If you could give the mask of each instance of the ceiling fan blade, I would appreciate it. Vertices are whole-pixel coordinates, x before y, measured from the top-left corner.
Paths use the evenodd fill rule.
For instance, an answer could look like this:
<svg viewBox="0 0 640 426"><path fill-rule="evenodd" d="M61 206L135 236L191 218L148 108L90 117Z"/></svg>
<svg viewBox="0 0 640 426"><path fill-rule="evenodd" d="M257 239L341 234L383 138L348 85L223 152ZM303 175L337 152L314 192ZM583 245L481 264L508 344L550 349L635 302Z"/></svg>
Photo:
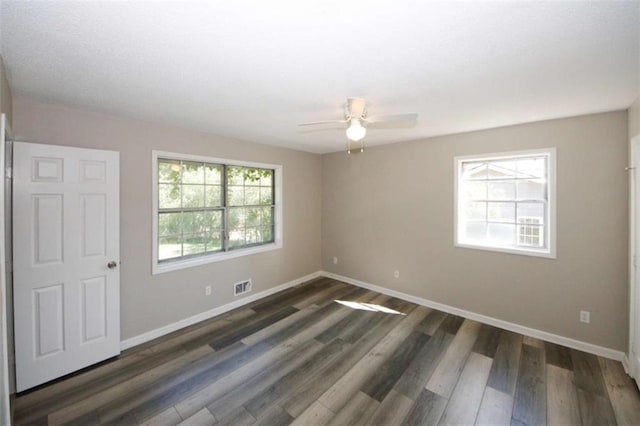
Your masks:
<svg viewBox="0 0 640 426"><path fill-rule="evenodd" d="M365 99L352 97L347 99L347 108L349 117L357 118L361 118L365 111L366 107L366 103Z"/></svg>
<svg viewBox="0 0 640 426"><path fill-rule="evenodd" d="M304 123L299 123L298 126L310 126L314 125L333 124L345 124L349 121L347 120L329 120L325 121L321 121Z"/></svg>
<svg viewBox="0 0 640 426"><path fill-rule="evenodd" d="M408 114L385 115L381 115L368 117L363 120L367 123L373 123L394 122L398 122L417 121L418 113L410 113Z"/></svg>

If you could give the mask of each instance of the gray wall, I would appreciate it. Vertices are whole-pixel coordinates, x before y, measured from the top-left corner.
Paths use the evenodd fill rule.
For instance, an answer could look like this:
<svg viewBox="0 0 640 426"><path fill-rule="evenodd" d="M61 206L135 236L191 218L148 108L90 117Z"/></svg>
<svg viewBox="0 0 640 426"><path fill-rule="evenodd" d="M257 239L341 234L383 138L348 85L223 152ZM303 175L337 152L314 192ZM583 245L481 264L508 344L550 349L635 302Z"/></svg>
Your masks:
<svg viewBox="0 0 640 426"><path fill-rule="evenodd" d="M317 155L218 137L166 126L96 113L48 105L16 96L14 100L14 140L120 151L121 183L121 321L122 338L126 339L233 301L232 283L248 278L253 278L254 293L265 290L316 271L320 269L321 193L321 157ZM284 221L282 249L159 275L151 276L151 193L151 153L153 149L283 165ZM204 297L204 285L213 285L213 297Z"/></svg>
<svg viewBox="0 0 640 426"><path fill-rule="evenodd" d="M627 112L621 111L500 128L366 149L364 153L350 156L342 152L323 157L322 242L323 268L328 271L492 317L618 350L626 349L628 322L627 274L628 188L625 166L627 161ZM557 147L557 260L453 247L454 156L539 148ZM578 322L579 309L591 311L591 325ZM400 279L392 277L395 269L400 270ZM332 257L337 256L340 262L334 266Z"/></svg>
<svg viewBox="0 0 640 426"><path fill-rule="evenodd" d="M615 112L501 128L367 149L364 154L348 156L343 152L322 156L223 138L130 119L48 105L16 96L14 100L14 131L17 140L117 150L121 152L122 336L128 338L232 301L230 283L252 276L257 292L321 269L326 270L485 315L607 347L624 350L627 338L627 182L624 170L627 160L627 112ZM284 164L284 249L155 276L151 276L151 149ZM557 147L558 212L557 259L552 260L453 247L453 156L536 148ZM589 325L578 323L578 310L591 310L592 321ZM204 298L204 284L214 285L214 297ZM400 279L393 278L394 269L400 270ZM332 256L340 258L337 266L332 263Z"/></svg>

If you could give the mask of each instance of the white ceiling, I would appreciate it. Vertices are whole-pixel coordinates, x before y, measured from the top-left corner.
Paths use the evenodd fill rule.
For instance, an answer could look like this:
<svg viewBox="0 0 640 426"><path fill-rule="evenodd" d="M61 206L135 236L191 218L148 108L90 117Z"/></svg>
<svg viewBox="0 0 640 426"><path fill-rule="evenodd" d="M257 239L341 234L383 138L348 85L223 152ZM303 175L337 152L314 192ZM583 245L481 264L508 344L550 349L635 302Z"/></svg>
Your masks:
<svg viewBox="0 0 640 426"><path fill-rule="evenodd" d="M263 0L147 2L13 2L1 1L2 53L14 93L50 102L163 122L230 137L321 153L345 149L345 135L341 130L312 131L299 128L296 123L341 118L345 97L360 96L370 101L370 115L416 112L420 114L416 127L395 129L370 129L365 140L368 146L525 122L627 108L639 94L640 32L640 2L456 2L346 0Z"/></svg>

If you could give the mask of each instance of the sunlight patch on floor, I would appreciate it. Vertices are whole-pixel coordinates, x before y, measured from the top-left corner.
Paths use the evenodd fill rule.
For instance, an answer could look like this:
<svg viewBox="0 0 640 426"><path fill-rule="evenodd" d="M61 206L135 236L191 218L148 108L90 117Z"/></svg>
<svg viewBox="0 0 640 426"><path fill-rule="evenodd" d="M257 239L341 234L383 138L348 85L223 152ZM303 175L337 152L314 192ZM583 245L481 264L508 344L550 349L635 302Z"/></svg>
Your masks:
<svg viewBox="0 0 640 426"><path fill-rule="evenodd" d="M338 303L353 309L371 311L379 312L398 315L407 315L403 313L390 308L375 304L348 301L338 300L334 301Z"/></svg>

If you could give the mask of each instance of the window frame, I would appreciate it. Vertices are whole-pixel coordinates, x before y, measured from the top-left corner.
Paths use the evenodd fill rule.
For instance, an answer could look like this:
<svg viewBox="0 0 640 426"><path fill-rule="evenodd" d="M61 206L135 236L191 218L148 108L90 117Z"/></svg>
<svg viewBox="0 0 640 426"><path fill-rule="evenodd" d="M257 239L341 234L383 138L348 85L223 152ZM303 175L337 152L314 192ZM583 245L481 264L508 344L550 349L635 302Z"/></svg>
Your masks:
<svg viewBox="0 0 640 426"><path fill-rule="evenodd" d="M162 151L152 149L152 271L153 275L236 258L279 249L283 247L282 228L283 200L282 181L283 165L243 161ZM217 164L227 166L252 167L253 168L270 169L274 171L274 232L274 242L235 248L224 251L220 251L194 256L185 256L169 261L158 261L158 238L159 200L158 190L159 186L158 169L158 159L190 161ZM226 182L222 187L222 197L227 198Z"/></svg>
<svg viewBox="0 0 640 426"><path fill-rule="evenodd" d="M556 148L537 149L471 155L459 156L454 157L454 247L474 249L554 259L558 258L556 254ZM461 241L460 228L462 226L459 207L462 164L466 162L483 161L496 161L529 157L534 156L547 156L547 205L546 218L549 224L544 226L544 240L548 242L547 247L506 247L494 245L473 243L466 241ZM518 229L516 229L516 240L518 237Z"/></svg>

